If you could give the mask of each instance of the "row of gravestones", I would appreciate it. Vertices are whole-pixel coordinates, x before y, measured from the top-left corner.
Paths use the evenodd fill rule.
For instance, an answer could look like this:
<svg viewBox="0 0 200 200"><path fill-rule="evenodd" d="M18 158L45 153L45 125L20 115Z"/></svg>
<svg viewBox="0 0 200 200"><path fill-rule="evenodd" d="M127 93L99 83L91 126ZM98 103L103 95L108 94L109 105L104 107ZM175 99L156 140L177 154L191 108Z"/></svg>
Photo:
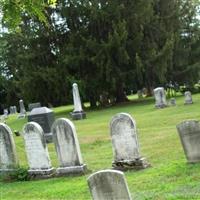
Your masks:
<svg viewBox="0 0 200 200"><path fill-rule="evenodd" d="M136 123L129 114L123 113L119 113L112 118L110 125L114 157L113 168L121 170L146 168L150 164L140 155L139 146L137 135ZM52 126L52 130L56 151L60 165L60 167L56 169L57 174L81 173L85 171L86 167L82 160L78 141L75 128L72 122L67 119L62 118L56 120ZM30 169L29 170L29 174L34 177L51 177L55 171L51 164L42 128L36 122L29 122L24 126L23 135L25 143L25 147ZM131 198L128 189L126 182L122 173L117 171L107 170L95 173L88 178L88 181L91 192L94 199L113 199L110 197L119 197L119 199L123 197ZM180 123L177 127L186 157L189 163L200 162L200 122L193 120ZM8 126L4 124L0 124L0 171L3 172L12 171L18 164L12 132Z"/></svg>
<svg viewBox="0 0 200 200"><path fill-rule="evenodd" d="M154 89L155 103L155 107L158 108L162 108L167 107L168 104L167 103L166 98L165 91L163 87L159 87ZM193 103L192 96L190 91L186 91L184 94L185 98L185 105L191 104ZM169 104L173 106L177 105L176 104L176 102L175 98L171 98Z"/></svg>

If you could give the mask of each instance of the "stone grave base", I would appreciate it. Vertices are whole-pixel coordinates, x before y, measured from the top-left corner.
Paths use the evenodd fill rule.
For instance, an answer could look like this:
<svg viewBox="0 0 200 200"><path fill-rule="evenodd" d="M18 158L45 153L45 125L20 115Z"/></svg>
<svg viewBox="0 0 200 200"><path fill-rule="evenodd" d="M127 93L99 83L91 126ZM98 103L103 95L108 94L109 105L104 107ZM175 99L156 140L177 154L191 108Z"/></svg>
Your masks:
<svg viewBox="0 0 200 200"><path fill-rule="evenodd" d="M53 177L55 173L55 169L53 168L49 168L51 169L42 169L32 170L28 170L29 175L31 179L36 179L49 178Z"/></svg>
<svg viewBox="0 0 200 200"><path fill-rule="evenodd" d="M9 174L16 171L18 169L0 169L0 175L4 175Z"/></svg>
<svg viewBox="0 0 200 200"><path fill-rule="evenodd" d="M26 114L19 114L18 117L18 119L21 119L26 117Z"/></svg>
<svg viewBox="0 0 200 200"><path fill-rule="evenodd" d="M112 167L117 170L125 171L130 170L138 170L147 168L151 166L146 160L144 157L139 158L134 160L128 160L116 161L118 162L114 161L112 164Z"/></svg>
<svg viewBox="0 0 200 200"><path fill-rule="evenodd" d="M155 105L155 108L165 108L169 106L165 104L160 104L162 105Z"/></svg>
<svg viewBox="0 0 200 200"><path fill-rule="evenodd" d="M83 111L79 111L81 112L71 112L70 114L73 120L79 120L87 118L86 117L86 113Z"/></svg>
<svg viewBox="0 0 200 200"><path fill-rule="evenodd" d="M185 102L184 105L188 105L193 104L193 102Z"/></svg>
<svg viewBox="0 0 200 200"><path fill-rule="evenodd" d="M87 168L86 164L84 164L80 166L64 167L60 167L56 169L56 175L59 176L67 175L68 173L68 175L83 174L86 172Z"/></svg>

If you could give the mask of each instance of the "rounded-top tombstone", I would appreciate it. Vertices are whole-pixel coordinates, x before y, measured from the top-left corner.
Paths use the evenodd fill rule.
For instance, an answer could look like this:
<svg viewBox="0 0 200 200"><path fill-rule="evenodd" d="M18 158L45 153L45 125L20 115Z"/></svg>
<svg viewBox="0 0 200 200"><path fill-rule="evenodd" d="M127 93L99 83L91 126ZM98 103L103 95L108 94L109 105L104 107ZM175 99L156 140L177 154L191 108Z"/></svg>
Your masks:
<svg viewBox="0 0 200 200"><path fill-rule="evenodd" d="M44 132L44 137L45 135L46 142L52 142L52 138L51 127L55 119L54 116L54 112L50 109L46 107L41 107L37 108L34 108L28 115L28 122L37 122L42 128Z"/></svg>
<svg viewBox="0 0 200 200"><path fill-rule="evenodd" d="M57 174L59 175L66 174L70 174L83 173L85 169L86 171L86 166L83 162L80 149L78 140L74 124L69 120L64 118L60 118L55 121L52 126L53 139L55 146L56 151L60 165L60 166L57 170Z"/></svg>
<svg viewBox="0 0 200 200"><path fill-rule="evenodd" d="M155 102L156 100L155 105L155 107L158 108L163 108L167 106L166 95L165 96L165 91L163 87L159 87L157 88L154 89Z"/></svg>
<svg viewBox="0 0 200 200"><path fill-rule="evenodd" d="M123 172L122 172L115 170L103 170L90 175L87 179L91 195L93 200L130 200L132 199L130 194L126 180L124 175Z"/></svg>
<svg viewBox="0 0 200 200"><path fill-rule="evenodd" d="M192 104L193 104L192 95L190 91L186 91L184 94L185 96L185 105Z"/></svg>
<svg viewBox="0 0 200 200"><path fill-rule="evenodd" d="M187 120L189 121L185 121L177 125L177 128L179 135L187 160L189 163L193 163L200 162L200 122L195 120Z"/></svg>
<svg viewBox="0 0 200 200"><path fill-rule="evenodd" d="M148 167L149 165L144 157L141 157L139 148L139 144L137 136L136 122L135 121L129 114L125 113L120 113L115 115L112 119L110 123L110 134L111 134L113 150L114 158L113 164L112 164L115 169L123 170L134 169L142 169Z"/></svg>
<svg viewBox="0 0 200 200"><path fill-rule="evenodd" d="M0 173L8 172L11 171L15 170L18 166L18 162L16 154L16 150L14 141L12 132L11 130L6 124L0 123Z"/></svg>
<svg viewBox="0 0 200 200"><path fill-rule="evenodd" d="M23 131L23 135L25 144L25 148L27 156L30 169L28 171L31 176L36 177L47 177L51 176L54 171L54 169L52 168L50 159L47 147L44 136L44 133L41 127L38 123L34 122L29 122L24 126Z"/></svg>

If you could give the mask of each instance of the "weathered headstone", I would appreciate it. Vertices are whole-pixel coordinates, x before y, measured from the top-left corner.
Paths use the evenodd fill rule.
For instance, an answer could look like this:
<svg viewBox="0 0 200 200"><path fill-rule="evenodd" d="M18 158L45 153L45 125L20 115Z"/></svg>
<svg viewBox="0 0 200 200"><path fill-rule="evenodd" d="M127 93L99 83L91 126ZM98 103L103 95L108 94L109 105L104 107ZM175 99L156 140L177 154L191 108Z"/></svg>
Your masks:
<svg viewBox="0 0 200 200"><path fill-rule="evenodd" d="M41 126L44 132L44 137L45 135L46 142L52 142L52 136L51 127L55 119L53 110L50 109L46 107L41 107L39 108L34 108L28 115L28 122L32 122L30 121L36 122Z"/></svg>
<svg viewBox="0 0 200 200"><path fill-rule="evenodd" d="M171 98L170 101L170 105L172 106L176 106L176 99L175 98Z"/></svg>
<svg viewBox="0 0 200 200"><path fill-rule="evenodd" d="M57 170L57 174L59 175L66 174L70 174L83 173L86 169L86 165L84 164L83 163L81 154L78 140L74 124L69 120L64 118L60 118L55 121L52 126L53 139L54 141L56 151L60 165L60 166Z"/></svg>
<svg viewBox="0 0 200 200"><path fill-rule="evenodd" d="M143 91L142 90L138 90L137 93L139 99L143 98Z"/></svg>
<svg viewBox="0 0 200 200"><path fill-rule="evenodd" d="M11 130L6 124L0 123L0 173L9 172L14 170L18 167L18 163L16 154L16 150L14 141L12 132Z"/></svg>
<svg viewBox="0 0 200 200"><path fill-rule="evenodd" d="M25 148L30 169L28 170L29 174L33 177L39 177L43 178L44 177L50 177L54 171L54 169L52 168L47 147L44 136L44 133L40 125L35 122L29 122L24 126L23 131L23 135L25 144Z"/></svg>
<svg viewBox="0 0 200 200"><path fill-rule="evenodd" d="M158 108L163 108L167 106L166 95L165 96L165 91L163 87L159 87L155 89L154 90L154 94L156 103L155 101L155 107Z"/></svg>
<svg viewBox="0 0 200 200"><path fill-rule="evenodd" d="M4 114L3 114L5 119L9 118L8 117L8 109L5 109L3 110Z"/></svg>
<svg viewBox="0 0 200 200"><path fill-rule="evenodd" d="M193 103L192 96L190 91L187 91L184 93L185 97L185 104L192 104Z"/></svg>
<svg viewBox="0 0 200 200"><path fill-rule="evenodd" d="M185 121L177 125L177 128L182 145L188 162L191 163L200 162L200 122L195 120L188 120L190 121Z"/></svg>
<svg viewBox="0 0 200 200"><path fill-rule="evenodd" d="M23 100L19 100L20 112L18 118L25 118L26 114L26 110L25 109Z"/></svg>
<svg viewBox="0 0 200 200"><path fill-rule="evenodd" d="M17 109L16 106L10 106L9 111L10 109L10 114L16 114L17 113Z"/></svg>
<svg viewBox="0 0 200 200"><path fill-rule="evenodd" d="M91 195L93 200L130 200L132 199L130 194L126 180L124 175L123 172L122 172L115 170L103 170L93 174L87 179Z"/></svg>
<svg viewBox="0 0 200 200"><path fill-rule="evenodd" d="M129 114L125 113L119 113L114 116L111 121L110 126L110 132L112 140L114 159L112 166L116 169L122 170L137 169L141 169L146 168L150 165L149 164L144 157L141 157L139 149L139 145L137 135L136 123Z"/></svg>
<svg viewBox="0 0 200 200"><path fill-rule="evenodd" d="M78 86L75 82L73 85L73 98L74 106L74 110L71 114L72 119L74 120L78 120L86 118L86 113L83 111L80 97L79 93Z"/></svg>
<svg viewBox="0 0 200 200"><path fill-rule="evenodd" d="M41 107L41 103L39 102L35 102L37 103L32 103L28 104L28 108L30 112L31 111L35 108L40 108Z"/></svg>

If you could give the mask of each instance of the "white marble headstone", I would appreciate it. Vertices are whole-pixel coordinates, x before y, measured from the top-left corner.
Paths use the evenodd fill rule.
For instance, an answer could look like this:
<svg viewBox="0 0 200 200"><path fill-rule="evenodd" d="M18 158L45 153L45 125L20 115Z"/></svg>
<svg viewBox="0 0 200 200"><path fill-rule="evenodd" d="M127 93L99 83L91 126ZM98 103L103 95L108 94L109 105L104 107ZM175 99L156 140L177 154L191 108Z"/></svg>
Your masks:
<svg viewBox="0 0 200 200"><path fill-rule="evenodd" d="M182 145L188 162L191 163L200 162L200 122L195 120L187 120L189 121L185 121L177 125L177 128Z"/></svg>
<svg viewBox="0 0 200 200"><path fill-rule="evenodd" d="M132 199L130 194L126 180L124 175L123 172L122 172L115 170L103 170L93 174L87 179L91 195L93 200L130 200Z"/></svg>
<svg viewBox="0 0 200 200"><path fill-rule="evenodd" d="M18 165L17 157L16 154L16 150L14 141L12 132L11 130L6 124L0 123L0 172L9 171L11 171L15 169Z"/></svg>
<svg viewBox="0 0 200 200"><path fill-rule="evenodd" d="M44 136L44 133L41 127L38 123L34 122L30 122L26 124L23 129L23 135L25 144L25 148L29 165L30 169L29 172L38 174L41 173L41 174L44 173L44 174L50 172L52 169L48 151Z"/></svg>
<svg viewBox="0 0 200 200"><path fill-rule="evenodd" d="M74 124L69 120L64 118L60 118L55 121L52 126L53 139L55 146L56 151L60 165L61 166L57 169L57 173L78 173L83 172L86 165L83 164L80 148L75 128Z"/></svg>
<svg viewBox="0 0 200 200"><path fill-rule="evenodd" d="M83 111L81 103L81 101L79 93L78 85L75 83L73 85L73 94L74 108L74 112L79 112Z"/></svg>
<svg viewBox="0 0 200 200"><path fill-rule="evenodd" d="M192 104L193 103L192 96L190 91L187 91L184 93L185 97L185 104Z"/></svg>
<svg viewBox="0 0 200 200"><path fill-rule="evenodd" d="M156 100L155 105L155 107L158 108L163 108L167 106L166 95L165 96L165 91L163 87L159 87L157 88L154 89L155 102Z"/></svg>

